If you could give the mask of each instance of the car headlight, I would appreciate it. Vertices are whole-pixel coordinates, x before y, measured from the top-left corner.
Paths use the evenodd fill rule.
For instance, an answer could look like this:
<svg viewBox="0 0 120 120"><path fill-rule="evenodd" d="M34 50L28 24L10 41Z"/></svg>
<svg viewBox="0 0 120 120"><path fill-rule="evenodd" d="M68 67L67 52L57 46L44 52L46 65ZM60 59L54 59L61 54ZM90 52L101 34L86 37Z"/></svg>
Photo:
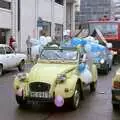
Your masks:
<svg viewBox="0 0 120 120"><path fill-rule="evenodd" d="M102 64L104 64L105 60L103 59L101 59L100 62Z"/></svg>
<svg viewBox="0 0 120 120"><path fill-rule="evenodd" d="M117 55L117 51L114 51L113 54L116 55Z"/></svg>
<svg viewBox="0 0 120 120"><path fill-rule="evenodd" d="M65 74L61 74L57 76L57 83L60 83L65 81L66 79L66 75Z"/></svg>
<svg viewBox="0 0 120 120"><path fill-rule="evenodd" d="M19 81L24 82L27 77L27 73L18 73L17 76L16 76Z"/></svg>

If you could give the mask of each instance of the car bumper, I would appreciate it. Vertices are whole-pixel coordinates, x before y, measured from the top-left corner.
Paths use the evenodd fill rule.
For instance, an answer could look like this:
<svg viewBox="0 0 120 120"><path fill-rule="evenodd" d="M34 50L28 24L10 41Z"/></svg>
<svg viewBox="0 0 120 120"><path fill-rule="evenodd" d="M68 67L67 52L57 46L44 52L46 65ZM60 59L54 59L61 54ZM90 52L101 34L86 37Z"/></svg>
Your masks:
<svg viewBox="0 0 120 120"><path fill-rule="evenodd" d="M96 65L98 70L105 70L106 68L106 64L102 64L98 63Z"/></svg>
<svg viewBox="0 0 120 120"><path fill-rule="evenodd" d="M29 97L25 97L25 100L29 103L34 104L34 103L38 104L43 103L53 103L54 102L54 98L37 98Z"/></svg>
<svg viewBox="0 0 120 120"><path fill-rule="evenodd" d="M120 89L116 89L112 88L112 103L115 104L120 104Z"/></svg>
<svg viewBox="0 0 120 120"><path fill-rule="evenodd" d="M29 97L25 97L24 100L28 102L26 103L35 104L48 103L54 103L55 99L56 98L35 98L31 97L33 98ZM67 103L71 98L64 98L66 99L62 98L65 100L63 101Z"/></svg>

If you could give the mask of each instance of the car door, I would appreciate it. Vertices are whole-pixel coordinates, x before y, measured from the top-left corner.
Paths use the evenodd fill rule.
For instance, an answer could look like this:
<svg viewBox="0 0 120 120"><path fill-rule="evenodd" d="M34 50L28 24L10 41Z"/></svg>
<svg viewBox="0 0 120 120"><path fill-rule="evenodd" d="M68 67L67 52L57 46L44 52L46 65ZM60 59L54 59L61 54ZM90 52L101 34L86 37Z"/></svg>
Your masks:
<svg viewBox="0 0 120 120"><path fill-rule="evenodd" d="M9 47L5 47L6 55L6 56L8 67L14 67L16 63L15 58L15 54L13 50Z"/></svg>
<svg viewBox="0 0 120 120"><path fill-rule="evenodd" d="M3 64L3 69L7 68L7 60L5 52L5 48L4 47L0 47L0 63Z"/></svg>

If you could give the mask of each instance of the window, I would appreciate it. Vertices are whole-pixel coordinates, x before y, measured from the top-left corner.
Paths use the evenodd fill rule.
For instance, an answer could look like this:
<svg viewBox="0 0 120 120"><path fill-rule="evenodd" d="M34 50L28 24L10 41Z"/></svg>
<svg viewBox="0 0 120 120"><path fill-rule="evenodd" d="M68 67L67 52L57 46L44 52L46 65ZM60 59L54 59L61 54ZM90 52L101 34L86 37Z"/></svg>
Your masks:
<svg viewBox="0 0 120 120"><path fill-rule="evenodd" d="M0 0L0 8L11 9L11 3L3 0Z"/></svg>
<svg viewBox="0 0 120 120"><path fill-rule="evenodd" d="M5 51L3 47L0 47L0 54L5 54Z"/></svg>
<svg viewBox="0 0 120 120"><path fill-rule="evenodd" d="M63 25L61 24L55 24L55 37L58 43L59 42L62 40L63 36Z"/></svg>
<svg viewBox="0 0 120 120"><path fill-rule="evenodd" d="M48 36L51 36L51 23L46 21L43 21L43 30L45 30Z"/></svg>
<svg viewBox="0 0 120 120"><path fill-rule="evenodd" d="M55 0L55 2L61 5L63 5L63 0Z"/></svg>
<svg viewBox="0 0 120 120"><path fill-rule="evenodd" d="M6 50L6 54L10 54L14 52L13 51L11 48L7 47L5 48Z"/></svg>

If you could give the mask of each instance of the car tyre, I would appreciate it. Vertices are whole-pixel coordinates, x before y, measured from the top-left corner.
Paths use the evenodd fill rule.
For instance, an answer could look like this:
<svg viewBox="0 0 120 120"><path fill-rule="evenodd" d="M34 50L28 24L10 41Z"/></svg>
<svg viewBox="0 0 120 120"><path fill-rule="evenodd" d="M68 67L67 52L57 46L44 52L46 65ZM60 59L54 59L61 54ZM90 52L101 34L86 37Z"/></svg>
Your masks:
<svg viewBox="0 0 120 120"><path fill-rule="evenodd" d="M108 74L109 72L109 65L107 65L104 71L105 74Z"/></svg>
<svg viewBox="0 0 120 120"><path fill-rule="evenodd" d="M95 92L96 90L96 86L97 82L91 82L90 85L90 92Z"/></svg>
<svg viewBox="0 0 120 120"><path fill-rule="evenodd" d="M3 67L4 66L0 65L0 76L2 76L3 72Z"/></svg>
<svg viewBox="0 0 120 120"><path fill-rule="evenodd" d="M16 94L16 98L17 104L18 104L20 108L24 109L29 107L29 103L28 105L26 100L23 100L23 97L21 97L17 95Z"/></svg>
<svg viewBox="0 0 120 120"><path fill-rule="evenodd" d="M118 110L119 108L119 104L112 104L114 110Z"/></svg>
<svg viewBox="0 0 120 120"><path fill-rule="evenodd" d="M75 109L79 108L81 96L80 98L80 92L81 94L80 89L80 85L78 84L76 84L75 90L73 95L71 99L70 100L70 108L73 110L77 110Z"/></svg>
<svg viewBox="0 0 120 120"><path fill-rule="evenodd" d="M23 59L18 66L18 70L21 72L24 71L25 67L25 61Z"/></svg>

